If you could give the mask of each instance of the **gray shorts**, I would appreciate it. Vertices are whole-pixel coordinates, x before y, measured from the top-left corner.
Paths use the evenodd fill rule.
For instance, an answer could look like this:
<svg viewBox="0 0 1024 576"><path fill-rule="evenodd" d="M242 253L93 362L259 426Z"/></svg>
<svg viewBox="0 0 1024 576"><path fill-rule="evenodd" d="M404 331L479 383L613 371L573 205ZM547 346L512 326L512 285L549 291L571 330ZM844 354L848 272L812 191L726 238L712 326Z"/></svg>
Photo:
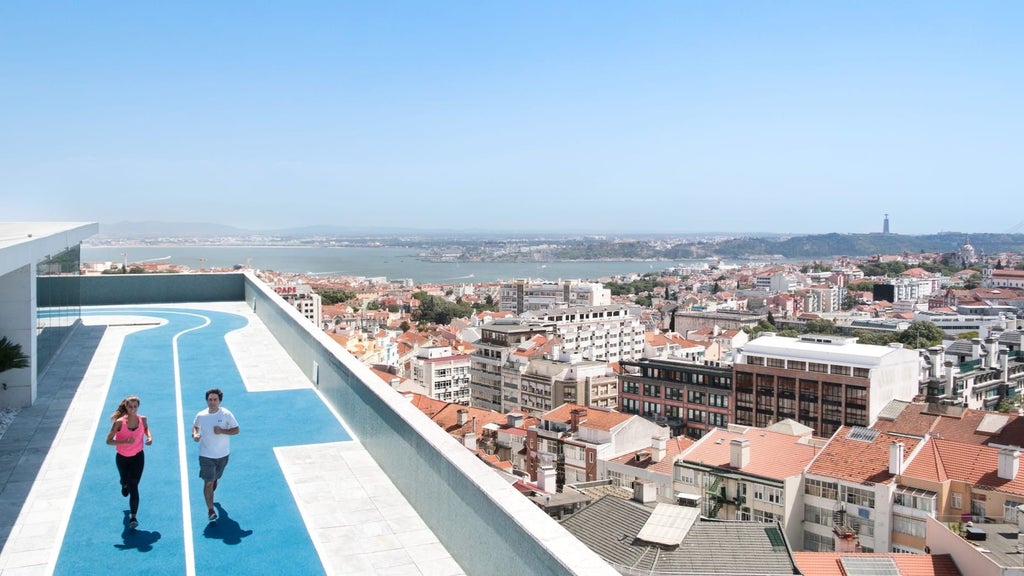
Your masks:
<svg viewBox="0 0 1024 576"><path fill-rule="evenodd" d="M229 454L221 458L212 458L200 456L199 459L200 466L199 477L204 480L210 482L217 480L221 477L228 462Z"/></svg>

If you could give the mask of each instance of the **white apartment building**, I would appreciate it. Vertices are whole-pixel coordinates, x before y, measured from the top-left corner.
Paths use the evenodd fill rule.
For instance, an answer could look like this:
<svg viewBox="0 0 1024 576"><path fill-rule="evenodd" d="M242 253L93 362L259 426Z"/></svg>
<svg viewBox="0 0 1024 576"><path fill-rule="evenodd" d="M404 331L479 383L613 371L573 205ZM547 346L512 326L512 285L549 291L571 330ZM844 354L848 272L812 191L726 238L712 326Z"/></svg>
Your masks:
<svg viewBox="0 0 1024 576"><path fill-rule="evenodd" d="M470 354L453 355L451 346L427 346L419 349L417 355L412 364L412 380L421 386L425 394L434 399L447 402L470 405Z"/></svg>
<svg viewBox="0 0 1024 576"><path fill-rule="evenodd" d="M319 326L322 320L322 300L319 294L316 294L308 284L287 284L285 285L276 285L272 286L273 290L293 306L305 317L314 323Z"/></svg>
<svg viewBox="0 0 1024 576"><path fill-rule="evenodd" d="M499 319L480 327L482 337L474 343L475 349L470 358L470 406L502 412L509 412L505 407L518 401L518 391L513 391L507 386L503 388L503 381L508 377L502 373L508 372L507 364L520 345L539 335L549 336L553 327L523 322L518 319ZM508 400L503 399L504 394L510 396Z"/></svg>
<svg viewBox="0 0 1024 576"><path fill-rule="evenodd" d="M727 520L754 520L764 522L779 522L792 543L800 542L803 509L802 490L803 470L813 459L823 439L816 441L808 428L791 421L775 429L760 429L734 425L713 429L676 459L673 476L676 493L700 498L703 517Z"/></svg>
<svg viewBox="0 0 1024 576"><path fill-rule="evenodd" d="M781 272L773 272L775 273L759 275L755 277L755 288L773 294L785 293L790 292L800 287L800 281L792 274Z"/></svg>
<svg viewBox="0 0 1024 576"><path fill-rule="evenodd" d="M840 307L840 296L838 286L820 285L816 285L807 289L804 298L804 311L810 313L830 313L838 311Z"/></svg>
<svg viewBox="0 0 1024 576"><path fill-rule="evenodd" d="M600 284L577 280L555 281L557 282L520 280L501 285L499 311L520 314L524 312L557 308L588 306L603 306L611 304L611 291Z"/></svg>
<svg viewBox="0 0 1024 576"><path fill-rule="evenodd" d="M569 354L580 354L583 359L615 362L640 358L644 352L646 330L635 308L622 305L610 305L541 310L523 313L521 317L526 320L544 323L554 327L555 334L561 338L563 351Z"/></svg>
<svg viewBox="0 0 1024 576"><path fill-rule="evenodd" d="M905 466L924 444L920 437L890 434L869 428L856 426L840 428L815 458L805 473L803 500L803 549L807 551L836 551L848 540L858 542L863 552L888 552L892 550L893 506L897 499L898 484L897 479L905 470ZM790 541L795 544L802 540L798 537Z"/></svg>
<svg viewBox="0 0 1024 576"><path fill-rule="evenodd" d="M605 409L617 409L617 376L606 362L581 360L555 350L556 358L537 358L529 360L521 373L510 375L509 381L503 383L503 388L511 390L502 394L503 399L513 397L512 391L518 391L519 404L503 406L503 411L508 412L518 410L530 415L538 417L560 405L568 403Z"/></svg>

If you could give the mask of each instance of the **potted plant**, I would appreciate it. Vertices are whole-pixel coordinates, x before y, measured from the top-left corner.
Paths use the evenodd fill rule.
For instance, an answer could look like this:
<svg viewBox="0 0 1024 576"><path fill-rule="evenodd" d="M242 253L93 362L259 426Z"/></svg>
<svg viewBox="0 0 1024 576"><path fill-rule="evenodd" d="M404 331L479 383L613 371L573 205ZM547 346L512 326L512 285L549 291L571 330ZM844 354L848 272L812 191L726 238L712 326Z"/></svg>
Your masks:
<svg viewBox="0 0 1024 576"><path fill-rule="evenodd" d="M0 374L8 370L22 368L26 368L30 366L29 357L23 353L21 345L11 341L6 337L0 337ZM6 389L6 383L4 383L2 388Z"/></svg>

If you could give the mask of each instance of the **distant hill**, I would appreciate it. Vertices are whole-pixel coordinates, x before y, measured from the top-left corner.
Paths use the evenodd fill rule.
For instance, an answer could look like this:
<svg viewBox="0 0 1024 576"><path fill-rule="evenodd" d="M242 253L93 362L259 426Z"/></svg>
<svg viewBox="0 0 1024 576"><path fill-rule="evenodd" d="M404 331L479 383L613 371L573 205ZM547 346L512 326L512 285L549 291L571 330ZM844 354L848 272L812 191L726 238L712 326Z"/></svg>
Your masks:
<svg viewBox="0 0 1024 576"><path fill-rule="evenodd" d="M923 253L947 253L957 251L966 241L970 243L979 254L994 254L1002 252L1024 252L1024 234L970 234L950 232L929 235L869 234L829 234L785 237L781 238L740 238L721 241L678 245L668 251L668 257L678 259L712 257L729 258L741 258L753 255L779 255L786 258L829 258L837 256L857 257L878 254Z"/></svg>
<svg viewBox="0 0 1024 576"><path fill-rule="evenodd" d="M254 232L234 227L210 223L173 223L154 221L139 222L99 223L99 233L92 237L98 240L111 239L144 239L167 238L236 236L250 235Z"/></svg>

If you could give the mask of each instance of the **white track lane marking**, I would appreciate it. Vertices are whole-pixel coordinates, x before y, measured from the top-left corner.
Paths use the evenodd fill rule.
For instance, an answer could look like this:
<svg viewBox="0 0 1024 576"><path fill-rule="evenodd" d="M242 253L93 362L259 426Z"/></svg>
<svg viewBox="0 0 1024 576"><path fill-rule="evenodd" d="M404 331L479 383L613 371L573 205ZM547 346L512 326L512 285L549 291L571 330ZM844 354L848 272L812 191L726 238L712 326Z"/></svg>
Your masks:
<svg viewBox="0 0 1024 576"><path fill-rule="evenodd" d="M172 340L172 350L174 373L176 406L178 427L179 449L179 463L184 539L185 564L187 576L195 576L196 574L191 514L189 499L188 468L186 450L186 443L191 436L186 437L181 386L181 380L178 341L179 337L189 332L210 326L211 322L210 317L197 314L178 313L177 314L202 318L205 322L201 325L176 333Z"/></svg>

